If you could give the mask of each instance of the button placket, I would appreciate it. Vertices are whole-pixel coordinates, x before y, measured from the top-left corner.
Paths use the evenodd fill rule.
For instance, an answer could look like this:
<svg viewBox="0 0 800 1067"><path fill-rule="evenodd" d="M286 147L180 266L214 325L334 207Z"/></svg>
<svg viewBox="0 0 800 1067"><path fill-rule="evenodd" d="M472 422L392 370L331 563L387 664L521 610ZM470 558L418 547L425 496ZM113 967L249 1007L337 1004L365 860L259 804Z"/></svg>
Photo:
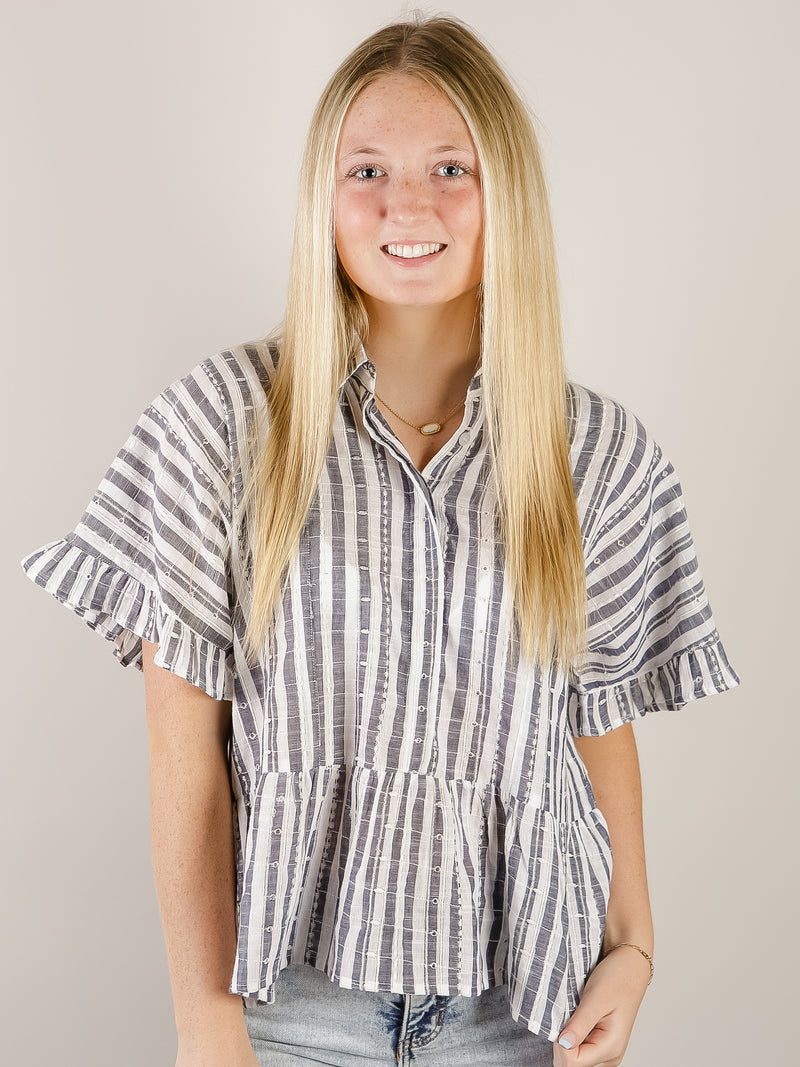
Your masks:
<svg viewBox="0 0 800 1067"><path fill-rule="evenodd" d="M440 937L441 918L439 907L442 896L442 877L444 845L444 818L442 805L440 800L434 808L433 845L431 852L432 865L429 886L427 929L429 949L428 960L428 968L432 971L437 970L437 947Z"/></svg>
<svg viewBox="0 0 800 1067"><path fill-rule="evenodd" d="M442 632L442 594L444 561L432 495L426 497L426 511L417 519L425 524L425 580L414 585L414 607L422 612L423 625L421 639L417 647L418 654L416 674L416 728L413 742L416 749L417 770L423 773L433 773L438 759L438 748L435 733L436 713L436 698L439 670L439 650L444 639Z"/></svg>

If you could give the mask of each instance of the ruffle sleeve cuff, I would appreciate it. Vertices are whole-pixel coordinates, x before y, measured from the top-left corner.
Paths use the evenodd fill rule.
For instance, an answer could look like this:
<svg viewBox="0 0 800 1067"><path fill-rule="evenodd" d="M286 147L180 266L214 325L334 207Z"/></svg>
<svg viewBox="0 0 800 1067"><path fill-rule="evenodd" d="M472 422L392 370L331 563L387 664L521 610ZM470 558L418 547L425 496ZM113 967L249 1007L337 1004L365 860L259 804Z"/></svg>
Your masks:
<svg viewBox="0 0 800 1067"><path fill-rule="evenodd" d="M571 690L568 711L570 725L575 736L600 736L647 713L664 710L678 710L693 700L729 690L739 684L739 679L729 662L721 642L716 636L712 641L680 652L664 663L636 677L605 686L601 683L583 686L578 682Z"/></svg>
<svg viewBox="0 0 800 1067"><path fill-rule="evenodd" d="M89 552L68 537L44 546L21 561L27 576L114 645L114 653L123 666L142 667L142 638L158 645L155 663L201 689L214 699L231 699L233 691L233 673L223 625L218 632L198 633L166 606L158 588L150 588L111 562Z"/></svg>

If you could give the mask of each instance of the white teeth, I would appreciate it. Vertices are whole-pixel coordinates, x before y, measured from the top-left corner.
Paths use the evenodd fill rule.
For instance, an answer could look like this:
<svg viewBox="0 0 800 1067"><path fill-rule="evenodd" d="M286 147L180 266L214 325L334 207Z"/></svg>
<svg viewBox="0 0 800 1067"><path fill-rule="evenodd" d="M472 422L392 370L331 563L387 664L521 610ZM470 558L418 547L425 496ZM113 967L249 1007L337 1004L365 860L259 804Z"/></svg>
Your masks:
<svg viewBox="0 0 800 1067"><path fill-rule="evenodd" d="M425 244L406 245L392 244L387 244L386 249L390 255L402 258L418 258L436 253L443 247L438 243L427 243Z"/></svg>

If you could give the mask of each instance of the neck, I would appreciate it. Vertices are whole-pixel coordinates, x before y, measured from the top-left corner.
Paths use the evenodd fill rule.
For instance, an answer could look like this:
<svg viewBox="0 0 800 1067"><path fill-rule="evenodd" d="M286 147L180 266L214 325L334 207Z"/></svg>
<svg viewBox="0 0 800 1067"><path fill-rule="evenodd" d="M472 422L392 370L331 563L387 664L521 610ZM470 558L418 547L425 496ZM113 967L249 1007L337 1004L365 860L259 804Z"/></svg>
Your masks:
<svg viewBox="0 0 800 1067"><path fill-rule="evenodd" d="M456 379L469 381L481 350L478 322L477 292L473 290L458 299L437 307L395 307L368 302L369 332L364 344L383 381L399 385L426 382L428 390L445 388Z"/></svg>

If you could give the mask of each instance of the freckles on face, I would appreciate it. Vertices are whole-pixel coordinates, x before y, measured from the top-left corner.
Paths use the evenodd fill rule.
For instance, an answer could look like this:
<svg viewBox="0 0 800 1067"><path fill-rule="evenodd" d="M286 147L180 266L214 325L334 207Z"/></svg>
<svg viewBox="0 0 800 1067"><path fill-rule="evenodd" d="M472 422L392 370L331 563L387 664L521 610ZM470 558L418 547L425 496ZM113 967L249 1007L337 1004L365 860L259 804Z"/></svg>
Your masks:
<svg viewBox="0 0 800 1067"><path fill-rule="evenodd" d="M403 74L381 75L359 94L344 119L337 156L335 222L337 252L344 270L368 300L404 305L445 303L473 289L480 283L483 253L483 218L478 156L466 122L450 101L437 89L415 76Z"/></svg>

